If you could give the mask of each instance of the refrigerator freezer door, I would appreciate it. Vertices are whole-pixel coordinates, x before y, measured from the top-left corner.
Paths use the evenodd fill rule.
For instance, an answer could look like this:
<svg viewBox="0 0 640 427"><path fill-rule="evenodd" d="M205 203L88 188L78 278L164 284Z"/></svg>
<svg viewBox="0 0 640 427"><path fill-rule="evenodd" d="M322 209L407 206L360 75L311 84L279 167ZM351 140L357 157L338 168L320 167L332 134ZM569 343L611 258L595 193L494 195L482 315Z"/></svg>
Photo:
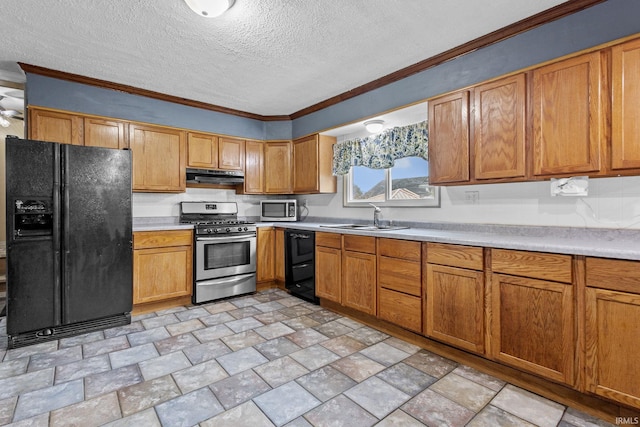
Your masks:
<svg viewBox="0 0 640 427"><path fill-rule="evenodd" d="M61 321L59 261L57 217L55 213L59 200L56 196L59 183L57 178L59 171L56 160L59 156L58 144L12 139L6 139L6 183L7 277L8 281L7 294L7 334L12 335L60 325ZM54 213L51 234L29 235L20 232L20 215L28 216L28 209L22 209L29 201L43 201ZM29 218L23 218L24 222L29 222Z"/></svg>
<svg viewBox="0 0 640 427"><path fill-rule="evenodd" d="M130 312L132 308L132 240L131 195L131 151L66 145L62 146L63 160L63 217L62 224L63 314L63 324L74 323Z"/></svg>

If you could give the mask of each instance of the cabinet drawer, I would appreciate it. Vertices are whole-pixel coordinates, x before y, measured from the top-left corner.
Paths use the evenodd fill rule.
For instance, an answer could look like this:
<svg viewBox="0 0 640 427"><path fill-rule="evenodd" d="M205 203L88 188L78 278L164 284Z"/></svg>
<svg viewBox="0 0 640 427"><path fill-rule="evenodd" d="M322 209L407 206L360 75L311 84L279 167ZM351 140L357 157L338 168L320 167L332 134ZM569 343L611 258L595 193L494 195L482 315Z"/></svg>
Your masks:
<svg viewBox="0 0 640 427"><path fill-rule="evenodd" d="M378 296L379 300L378 317L407 329L421 333L422 329L421 298L412 296L386 289L380 289Z"/></svg>
<svg viewBox="0 0 640 427"><path fill-rule="evenodd" d="M135 232L133 233L134 243L134 249L139 249L160 247L183 246L191 246L193 238L192 235L192 230L170 230L168 231L147 231Z"/></svg>
<svg viewBox="0 0 640 427"><path fill-rule="evenodd" d="M496 273L503 273L511 275L526 277L565 283L572 283L572 256L566 255L508 250L492 249L492 271Z"/></svg>
<svg viewBox="0 0 640 427"><path fill-rule="evenodd" d="M372 254L376 254L376 241L374 237L351 235L344 235L344 249L349 251L367 253Z"/></svg>
<svg viewBox="0 0 640 427"><path fill-rule="evenodd" d="M329 248L341 249L342 245L342 235L340 234L333 233L315 232L315 238L316 246L331 247Z"/></svg>
<svg viewBox="0 0 640 427"><path fill-rule="evenodd" d="M380 238L378 241L378 253L383 256L395 258L399 258L405 260L421 262L421 242L400 240L396 239Z"/></svg>
<svg viewBox="0 0 640 427"><path fill-rule="evenodd" d="M483 248L479 247L433 243L426 243L427 262L431 264L437 264L449 266L458 267L476 270L483 270Z"/></svg>
<svg viewBox="0 0 640 427"><path fill-rule="evenodd" d="M390 289L420 297L421 295L421 264L418 262L408 261L395 258L385 257L380 256L378 259L378 282L380 287Z"/></svg>
<svg viewBox="0 0 640 427"><path fill-rule="evenodd" d="M634 261L594 258L586 258L586 272L587 286L614 290L626 292L640 293L640 262Z"/></svg>

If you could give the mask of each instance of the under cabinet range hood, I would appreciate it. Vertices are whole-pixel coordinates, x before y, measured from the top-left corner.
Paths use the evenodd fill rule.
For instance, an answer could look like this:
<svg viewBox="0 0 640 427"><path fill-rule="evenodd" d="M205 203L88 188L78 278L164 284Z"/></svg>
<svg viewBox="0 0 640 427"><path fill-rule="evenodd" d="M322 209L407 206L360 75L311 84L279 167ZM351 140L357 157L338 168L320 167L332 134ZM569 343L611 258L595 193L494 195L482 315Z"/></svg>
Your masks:
<svg viewBox="0 0 640 427"><path fill-rule="evenodd" d="M225 170L199 169L195 168L186 168L186 183L213 184L225 184L229 185L240 184L244 182L244 171Z"/></svg>

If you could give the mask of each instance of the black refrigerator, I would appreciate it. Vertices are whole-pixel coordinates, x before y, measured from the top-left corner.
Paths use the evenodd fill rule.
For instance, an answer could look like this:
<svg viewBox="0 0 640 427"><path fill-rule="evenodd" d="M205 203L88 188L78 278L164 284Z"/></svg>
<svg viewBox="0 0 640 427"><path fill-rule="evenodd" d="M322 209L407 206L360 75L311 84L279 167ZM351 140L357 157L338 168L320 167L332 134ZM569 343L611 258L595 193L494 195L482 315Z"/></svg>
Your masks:
<svg viewBox="0 0 640 427"><path fill-rule="evenodd" d="M130 323L132 301L131 151L70 145L11 138L6 138L7 299L7 326L8 346L12 348Z"/></svg>

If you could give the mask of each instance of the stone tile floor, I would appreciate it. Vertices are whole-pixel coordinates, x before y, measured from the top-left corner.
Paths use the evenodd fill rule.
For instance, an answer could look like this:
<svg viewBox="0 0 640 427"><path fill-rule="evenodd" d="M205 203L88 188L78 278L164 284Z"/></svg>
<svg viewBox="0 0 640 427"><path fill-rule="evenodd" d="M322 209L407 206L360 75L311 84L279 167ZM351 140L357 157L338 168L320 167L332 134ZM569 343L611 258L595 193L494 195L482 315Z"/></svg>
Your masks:
<svg viewBox="0 0 640 427"><path fill-rule="evenodd" d="M452 426L603 426L607 423L426 351L357 322L293 297L280 290L269 290L255 294L199 306L177 308L135 317L130 325L6 351L6 330L4 317L0 325L0 425L31 426L200 426L204 427L245 426Z"/></svg>

